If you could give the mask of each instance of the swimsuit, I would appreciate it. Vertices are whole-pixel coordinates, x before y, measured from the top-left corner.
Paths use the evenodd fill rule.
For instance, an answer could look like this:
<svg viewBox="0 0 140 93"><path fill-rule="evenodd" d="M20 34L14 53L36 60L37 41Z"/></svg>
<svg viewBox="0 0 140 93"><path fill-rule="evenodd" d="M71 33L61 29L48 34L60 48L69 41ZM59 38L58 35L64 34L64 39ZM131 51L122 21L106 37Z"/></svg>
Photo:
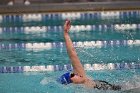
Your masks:
<svg viewBox="0 0 140 93"><path fill-rule="evenodd" d="M95 85L97 86L93 87L101 90L121 90L121 86L117 85L113 85L105 81L99 80L95 80L93 81L97 84Z"/></svg>

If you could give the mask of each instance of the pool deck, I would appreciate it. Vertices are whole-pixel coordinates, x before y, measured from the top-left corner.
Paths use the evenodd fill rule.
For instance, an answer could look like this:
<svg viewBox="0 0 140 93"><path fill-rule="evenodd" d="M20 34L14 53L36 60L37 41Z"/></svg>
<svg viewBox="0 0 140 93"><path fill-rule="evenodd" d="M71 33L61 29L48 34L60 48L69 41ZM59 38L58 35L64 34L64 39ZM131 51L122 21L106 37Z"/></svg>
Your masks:
<svg viewBox="0 0 140 93"><path fill-rule="evenodd" d="M28 5L15 5L11 6L5 5L0 5L0 14L9 14L14 13L14 14L31 13L40 13L57 12L68 12L85 11L104 11L121 10L140 10L140 1L131 1L127 2L123 1L124 2L119 1L121 2L96 2L80 3L66 3L44 4L33 4L26 6Z"/></svg>

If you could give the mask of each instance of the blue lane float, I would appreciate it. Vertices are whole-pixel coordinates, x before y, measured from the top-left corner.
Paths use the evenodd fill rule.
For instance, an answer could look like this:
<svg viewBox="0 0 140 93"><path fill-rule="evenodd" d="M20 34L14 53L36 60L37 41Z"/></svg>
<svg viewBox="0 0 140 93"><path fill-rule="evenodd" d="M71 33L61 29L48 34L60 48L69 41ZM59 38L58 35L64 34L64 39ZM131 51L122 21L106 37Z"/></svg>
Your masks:
<svg viewBox="0 0 140 93"><path fill-rule="evenodd" d="M0 73L21 73L25 70L23 68L25 67L19 66L14 66L16 67L8 66L3 66L5 67L0 67Z"/></svg>

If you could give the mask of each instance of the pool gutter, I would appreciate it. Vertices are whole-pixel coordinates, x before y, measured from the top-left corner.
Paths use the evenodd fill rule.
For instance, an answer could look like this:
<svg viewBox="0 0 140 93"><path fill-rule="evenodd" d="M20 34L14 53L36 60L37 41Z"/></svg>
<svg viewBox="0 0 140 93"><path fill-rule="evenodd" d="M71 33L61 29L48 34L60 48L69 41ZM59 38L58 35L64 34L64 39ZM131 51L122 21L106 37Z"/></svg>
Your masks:
<svg viewBox="0 0 140 93"><path fill-rule="evenodd" d="M129 2L124 1L121 1L117 2L96 2L80 3L65 3L61 4L63 3L47 4L33 4L26 6L28 5L14 5L12 6L0 5L0 14L9 14L14 13L14 14L31 13L39 13L56 12L68 12L85 11L110 11L114 10L112 11L119 10L139 10L140 8L140 1L129 1Z"/></svg>

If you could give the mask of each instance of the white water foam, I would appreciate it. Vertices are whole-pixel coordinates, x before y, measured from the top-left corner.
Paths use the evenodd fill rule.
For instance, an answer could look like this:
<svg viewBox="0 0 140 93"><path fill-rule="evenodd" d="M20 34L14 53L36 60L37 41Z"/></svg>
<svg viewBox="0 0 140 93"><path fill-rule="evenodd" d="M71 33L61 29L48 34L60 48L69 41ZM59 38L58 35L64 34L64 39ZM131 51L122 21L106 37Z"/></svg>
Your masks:
<svg viewBox="0 0 140 93"><path fill-rule="evenodd" d="M132 90L135 91L135 88L137 92L135 93L138 93L140 93L140 89L139 88L140 88L140 76L136 75L132 78L130 79L132 80L126 81L124 82L122 86L124 88L122 88L124 92L134 93L136 92L131 92ZM139 89L139 90L139 92L138 91L137 89Z"/></svg>

